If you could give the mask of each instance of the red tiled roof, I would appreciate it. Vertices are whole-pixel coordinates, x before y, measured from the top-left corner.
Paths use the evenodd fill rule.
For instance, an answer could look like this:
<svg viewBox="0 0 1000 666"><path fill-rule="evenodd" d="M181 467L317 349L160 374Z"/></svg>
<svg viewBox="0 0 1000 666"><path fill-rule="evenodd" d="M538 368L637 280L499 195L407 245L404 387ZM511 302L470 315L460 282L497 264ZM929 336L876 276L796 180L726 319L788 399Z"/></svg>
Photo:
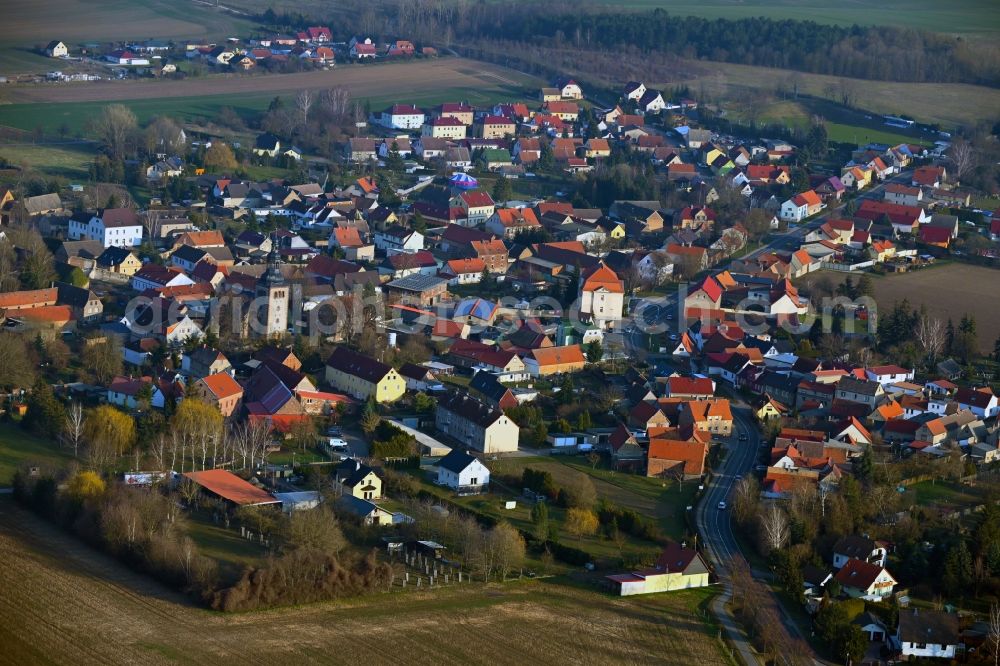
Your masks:
<svg viewBox="0 0 1000 666"><path fill-rule="evenodd" d="M228 373L217 373L205 377L201 380L216 398L221 400L230 397L243 394L243 389Z"/></svg>
<svg viewBox="0 0 1000 666"><path fill-rule="evenodd" d="M267 504L277 504L278 500L271 495L226 470L214 469L201 471L184 473L184 476L218 496L241 506Z"/></svg>

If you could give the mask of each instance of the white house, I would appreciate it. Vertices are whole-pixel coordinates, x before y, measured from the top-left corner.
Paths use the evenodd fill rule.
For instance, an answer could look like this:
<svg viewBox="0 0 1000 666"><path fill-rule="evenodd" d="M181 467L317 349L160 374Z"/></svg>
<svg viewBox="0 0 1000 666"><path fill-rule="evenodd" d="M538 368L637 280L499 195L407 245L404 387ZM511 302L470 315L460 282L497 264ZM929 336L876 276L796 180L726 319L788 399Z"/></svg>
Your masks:
<svg viewBox="0 0 1000 666"><path fill-rule="evenodd" d="M1000 402L989 387L985 387L976 389L966 388L961 388L956 392L954 400L957 403L960 410L968 410L981 419L989 418L996 414L1000 413Z"/></svg>
<svg viewBox="0 0 1000 666"><path fill-rule="evenodd" d="M467 494L483 492L488 488L490 477L489 469L476 458L465 452L453 449L438 462L438 470L437 483L452 489L461 494Z"/></svg>
<svg viewBox="0 0 1000 666"><path fill-rule="evenodd" d="M655 114L660 112L665 109L667 105L659 91L647 89L637 102L638 109L643 112L649 114Z"/></svg>
<svg viewBox="0 0 1000 666"><path fill-rule="evenodd" d="M625 99L635 100L638 101L646 92L646 86L641 82L632 81L627 84L624 91L624 95Z"/></svg>
<svg viewBox="0 0 1000 666"><path fill-rule="evenodd" d="M860 598L873 601L880 601L891 595L897 582L887 570L879 565L852 558L838 571L834 578L841 586L844 593L851 598Z"/></svg>
<svg viewBox="0 0 1000 666"><path fill-rule="evenodd" d="M424 248L424 237L420 232L399 226L392 226L382 231L376 231L373 238L374 244L377 249L387 253L408 252L415 252Z"/></svg>
<svg viewBox="0 0 1000 666"><path fill-rule="evenodd" d="M885 566L887 555L887 550L884 544L862 536L848 535L840 539L834 544L833 553L833 567L840 570L850 559L857 559L881 566Z"/></svg>
<svg viewBox="0 0 1000 666"><path fill-rule="evenodd" d="M439 399L435 419L435 423L437 430L451 437L465 446L487 454L512 452L518 449L519 427L498 408L480 401L465 393L453 393Z"/></svg>
<svg viewBox="0 0 1000 666"><path fill-rule="evenodd" d="M71 216L68 227L68 233L70 240L93 240L100 241L106 249L113 246L120 247L135 247L142 244L143 227L135 211L125 208L115 209L99 209L96 214L84 214Z"/></svg>
<svg viewBox="0 0 1000 666"><path fill-rule="evenodd" d="M900 611L897 635L903 657L919 657L953 659L956 655L960 641L958 616L944 611L912 609Z"/></svg>
<svg viewBox="0 0 1000 666"><path fill-rule="evenodd" d="M413 105L406 105L398 104L393 106L380 113L378 120L379 124L389 129L420 129L425 123L425 113Z"/></svg>
<svg viewBox="0 0 1000 666"><path fill-rule="evenodd" d="M613 325L622 319L624 304L624 283L613 270L602 262L581 275L580 290L580 314L589 316L592 322L599 328L605 328Z"/></svg>
<svg viewBox="0 0 1000 666"><path fill-rule="evenodd" d="M377 48L371 38L357 39L359 38L352 38L349 48L350 57L356 59L375 59L377 52Z"/></svg>
<svg viewBox="0 0 1000 666"><path fill-rule="evenodd" d="M182 270L169 268L151 262L146 264L132 276L131 281L132 288L136 291L142 292L148 289L158 289L166 287L176 287L193 285L194 283Z"/></svg>
<svg viewBox="0 0 1000 666"><path fill-rule="evenodd" d="M154 408L163 408L165 400L163 393L149 378L119 377L114 378L108 387L106 397L108 403L130 409L136 409L139 405L140 395L147 386L149 390L149 405Z"/></svg>
<svg viewBox="0 0 1000 666"><path fill-rule="evenodd" d="M912 381L914 377L914 372L895 365L888 365L868 368L864 371L868 380L880 383L883 387L900 382Z"/></svg>

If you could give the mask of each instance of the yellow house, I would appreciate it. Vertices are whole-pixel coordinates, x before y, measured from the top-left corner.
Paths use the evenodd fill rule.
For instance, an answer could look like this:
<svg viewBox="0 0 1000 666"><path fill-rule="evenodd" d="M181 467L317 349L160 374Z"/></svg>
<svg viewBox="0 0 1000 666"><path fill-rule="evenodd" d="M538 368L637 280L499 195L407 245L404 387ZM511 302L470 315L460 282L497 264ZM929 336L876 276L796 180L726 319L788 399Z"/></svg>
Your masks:
<svg viewBox="0 0 1000 666"><path fill-rule="evenodd" d="M338 347L327 361L326 368L326 381L340 391L346 393L360 400L366 400L372 395L377 403L395 402L405 394L405 380L390 366L344 347Z"/></svg>
<svg viewBox="0 0 1000 666"><path fill-rule="evenodd" d="M634 571L629 573L612 575L605 577L614 589L622 596L646 594L702 587L706 587L710 584L708 567L702 557L695 549L683 547L675 543L669 543L661 555L655 567Z"/></svg>
<svg viewBox="0 0 1000 666"><path fill-rule="evenodd" d="M625 239L626 233L625 225L621 222L604 218L598 221L598 225L606 232L608 238L615 240Z"/></svg>
<svg viewBox="0 0 1000 666"><path fill-rule="evenodd" d="M713 145L705 154L704 159L704 163L707 165L711 165L720 157L726 156L726 153L718 147Z"/></svg>
<svg viewBox="0 0 1000 666"><path fill-rule="evenodd" d="M107 249L97 258L96 263L98 267L109 272L121 274L121 275L132 276L140 270L143 265L140 259L132 252L125 248L117 247L111 247Z"/></svg>
<svg viewBox="0 0 1000 666"><path fill-rule="evenodd" d="M759 422L765 422L770 420L779 418L788 412L788 408L767 396L765 401L755 412L755 416Z"/></svg>
<svg viewBox="0 0 1000 666"><path fill-rule="evenodd" d="M334 473L334 487L343 494L366 500L376 500L382 498L382 481L374 469L352 458L344 461L337 466Z"/></svg>

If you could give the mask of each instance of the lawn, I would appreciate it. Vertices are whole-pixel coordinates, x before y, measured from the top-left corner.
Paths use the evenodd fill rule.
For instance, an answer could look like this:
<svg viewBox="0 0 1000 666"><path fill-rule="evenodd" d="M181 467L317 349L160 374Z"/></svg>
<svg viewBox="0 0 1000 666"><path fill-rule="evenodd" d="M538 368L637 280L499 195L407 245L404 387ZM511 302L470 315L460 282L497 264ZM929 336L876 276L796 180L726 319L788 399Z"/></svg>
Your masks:
<svg viewBox="0 0 1000 666"><path fill-rule="evenodd" d="M47 175L61 177L71 180L87 180L89 173L89 166L93 160L96 149L94 144L87 142L66 142L54 144L0 144L0 157L16 165L42 169Z"/></svg>
<svg viewBox="0 0 1000 666"><path fill-rule="evenodd" d="M201 554L216 560L219 564L221 576L230 580L238 577L246 565L258 564L266 554L266 549L260 544L241 538L236 520L232 522L233 527L227 529L224 525L215 523L210 516L202 512L192 512L187 515L185 526L187 534L197 545Z"/></svg>
<svg viewBox="0 0 1000 666"><path fill-rule="evenodd" d="M65 466L72 458L71 452L60 447L57 442L29 434L15 425L5 423L0 425L0 487L9 486L16 470L23 465L33 465L57 467Z"/></svg>
<svg viewBox="0 0 1000 666"><path fill-rule="evenodd" d="M907 487L903 495L904 503L914 503L920 506L927 506L931 505L964 508L976 505L982 502L982 495L974 488L946 481L925 481Z"/></svg>
<svg viewBox="0 0 1000 666"><path fill-rule="evenodd" d="M581 472L590 476L594 483L598 498L604 498L614 504L634 510L644 516L654 518L665 536L675 539L682 539L687 533L684 517L685 507L693 505L697 482L685 482L679 490L676 483L637 475L618 472L599 467L595 469L581 456L559 456L558 457L508 458L490 464L495 474L520 475L525 467L529 467L551 472L556 483L564 482L575 472Z"/></svg>

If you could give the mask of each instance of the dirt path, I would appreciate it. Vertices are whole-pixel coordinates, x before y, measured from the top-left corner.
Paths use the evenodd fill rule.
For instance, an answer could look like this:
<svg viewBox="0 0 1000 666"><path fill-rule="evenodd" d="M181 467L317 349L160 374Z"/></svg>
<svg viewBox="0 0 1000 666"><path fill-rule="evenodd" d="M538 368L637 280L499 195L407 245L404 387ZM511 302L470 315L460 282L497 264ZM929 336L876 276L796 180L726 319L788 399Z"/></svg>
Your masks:
<svg viewBox="0 0 1000 666"><path fill-rule="evenodd" d="M637 601L617 599L591 591L539 582L510 584L501 589L466 586L431 592L377 595L356 600L241 615L223 615L195 608L174 592L128 570L15 505L7 496L0 501L0 664L138 664L189 663L294 664L364 662L378 664L398 662L441 665L478 663L505 664L578 662L584 664L625 663L724 664L713 638L690 607L692 596L658 595Z"/></svg>
<svg viewBox="0 0 1000 666"><path fill-rule="evenodd" d="M290 74L232 75L175 80L125 81L107 81L87 83L45 84L12 86L5 89L10 103L115 101L135 99L168 98L209 95L278 94L294 92L304 88L311 89L346 86L355 98L386 95L398 90L402 100L406 93L438 88L495 89L499 86L517 86L526 78L510 70L460 58L444 58L367 66L347 65L328 71L316 71Z"/></svg>

